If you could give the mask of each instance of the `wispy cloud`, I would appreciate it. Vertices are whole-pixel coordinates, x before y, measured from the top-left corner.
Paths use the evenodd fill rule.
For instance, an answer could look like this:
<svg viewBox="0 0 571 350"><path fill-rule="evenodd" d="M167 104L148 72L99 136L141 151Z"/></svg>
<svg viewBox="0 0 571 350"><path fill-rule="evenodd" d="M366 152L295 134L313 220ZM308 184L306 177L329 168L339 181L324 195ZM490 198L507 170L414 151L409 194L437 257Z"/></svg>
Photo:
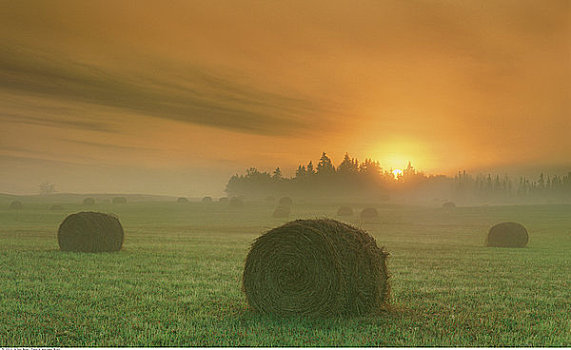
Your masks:
<svg viewBox="0 0 571 350"><path fill-rule="evenodd" d="M304 129L308 122L307 117L317 112L319 108L307 100L258 90L196 67L189 66L173 68L162 66L153 66L153 70L127 73L66 59L58 55L7 46L0 48L0 89L22 94L31 94L65 101L87 103L120 109L135 113L202 125L257 134L276 135L287 135ZM43 118L29 117L21 121L32 123L67 123L71 126L93 129L105 129L105 126L96 122L47 120Z"/></svg>

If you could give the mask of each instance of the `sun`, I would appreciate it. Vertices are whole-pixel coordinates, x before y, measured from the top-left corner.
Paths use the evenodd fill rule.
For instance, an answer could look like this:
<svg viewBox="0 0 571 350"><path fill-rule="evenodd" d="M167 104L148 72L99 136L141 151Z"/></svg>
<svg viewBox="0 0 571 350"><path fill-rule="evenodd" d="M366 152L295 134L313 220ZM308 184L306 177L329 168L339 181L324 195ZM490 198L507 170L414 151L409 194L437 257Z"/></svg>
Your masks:
<svg viewBox="0 0 571 350"><path fill-rule="evenodd" d="M395 170L392 170L393 175L395 178L399 178L398 177L403 175L403 170L401 169L394 169Z"/></svg>

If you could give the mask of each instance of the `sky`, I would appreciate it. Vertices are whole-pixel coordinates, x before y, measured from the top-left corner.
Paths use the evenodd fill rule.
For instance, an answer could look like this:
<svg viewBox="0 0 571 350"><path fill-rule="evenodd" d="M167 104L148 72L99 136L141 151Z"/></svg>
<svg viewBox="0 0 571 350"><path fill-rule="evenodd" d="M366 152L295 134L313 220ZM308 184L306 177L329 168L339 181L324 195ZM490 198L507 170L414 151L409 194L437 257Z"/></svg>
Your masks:
<svg viewBox="0 0 571 350"><path fill-rule="evenodd" d="M0 0L0 193L38 193L40 182L51 182L59 192L94 193L141 193L189 196L222 195L227 178L252 166L269 172L277 166L291 176L298 164L315 163L324 151L338 164L346 152L360 160L373 157L387 170L405 167L408 161L425 173L454 175L458 170L505 172L509 174L571 171L571 1L447 1L364 1L296 1L224 0L194 1L57 1Z"/></svg>

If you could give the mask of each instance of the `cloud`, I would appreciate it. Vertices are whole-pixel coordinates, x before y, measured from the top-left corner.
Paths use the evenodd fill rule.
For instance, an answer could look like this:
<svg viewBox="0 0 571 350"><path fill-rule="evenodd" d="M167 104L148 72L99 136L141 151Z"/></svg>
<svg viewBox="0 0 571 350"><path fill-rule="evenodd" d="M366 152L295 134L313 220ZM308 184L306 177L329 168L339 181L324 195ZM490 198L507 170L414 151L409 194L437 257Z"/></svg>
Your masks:
<svg viewBox="0 0 571 350"><path fill-rule="evenodd" d="M4 46L0 51L0 88L12 92L51 98L61 101L86 103L115 108L139 114L248 133L270 135L287 135L303 131L308 125L308 116L316 114L319 110L315 103L296 97L262 91L193 66L171 68L164 66L149 66L149 71L117 72L111 69L64 58L56 54ZM27 117L21 121L32 123L62 123L74 127L109 131L105 125L97 122L80 120L72 121Z"/></svg>

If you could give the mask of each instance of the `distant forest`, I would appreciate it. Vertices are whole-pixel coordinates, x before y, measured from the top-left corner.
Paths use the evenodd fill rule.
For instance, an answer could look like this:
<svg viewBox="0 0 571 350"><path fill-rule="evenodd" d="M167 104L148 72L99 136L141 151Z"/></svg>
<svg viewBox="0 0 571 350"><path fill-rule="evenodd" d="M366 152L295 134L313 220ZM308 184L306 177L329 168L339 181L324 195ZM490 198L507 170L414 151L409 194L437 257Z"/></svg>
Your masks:
<svg viewBox="0 0 571 350"><path fill-rule="evenodd" d="M329 198L334 197L364 198L374 200L386 200L395 197L441 200L472 201L505 201L510 202L546 200L563 201L571 201L571 172L564 176L539 174L537 179L529 179L525 177L511 178L506 175L494 174L484 174L472 175L462 171L451 177L440 175L427 175L416 170L410 162L400 175L394 176L392 169L388 170L382 168L380 163L366 158L362 163L346 154L340 164L336 168L325 151L315 166L311 160L305 165L299 165L294 176L290 178L283 176L279 166L272 172L264 172L254 168L247 169L245 174L232 176L226 186L226 193L231 196L260 197L287 195L301 197Z"/></svg>

